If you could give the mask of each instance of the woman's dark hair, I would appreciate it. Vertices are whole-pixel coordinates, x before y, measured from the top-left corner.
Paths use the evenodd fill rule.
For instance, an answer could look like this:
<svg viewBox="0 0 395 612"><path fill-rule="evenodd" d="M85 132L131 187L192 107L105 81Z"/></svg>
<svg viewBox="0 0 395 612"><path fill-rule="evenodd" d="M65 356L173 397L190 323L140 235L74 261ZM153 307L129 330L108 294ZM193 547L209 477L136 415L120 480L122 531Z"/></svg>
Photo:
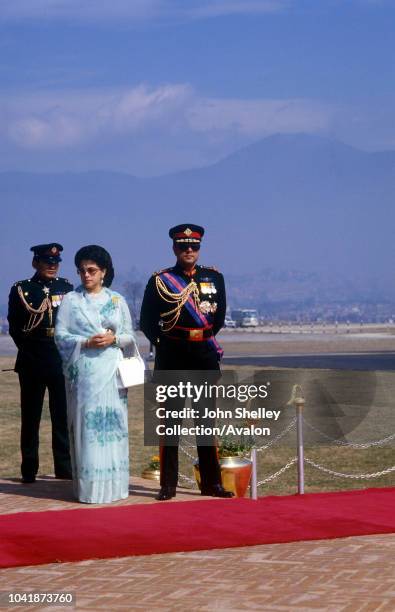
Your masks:
<svg viewBox="0 0 395 612"><path fill-rule="evenodd" d="M103 281L103 286L110 287L114 277L114 270L110 254L102 247L97 245L88 245L79 249L76 254L74 261L77 268L78 269L82 260L90 260L95 262L101 270L107 269Z"/></svg>

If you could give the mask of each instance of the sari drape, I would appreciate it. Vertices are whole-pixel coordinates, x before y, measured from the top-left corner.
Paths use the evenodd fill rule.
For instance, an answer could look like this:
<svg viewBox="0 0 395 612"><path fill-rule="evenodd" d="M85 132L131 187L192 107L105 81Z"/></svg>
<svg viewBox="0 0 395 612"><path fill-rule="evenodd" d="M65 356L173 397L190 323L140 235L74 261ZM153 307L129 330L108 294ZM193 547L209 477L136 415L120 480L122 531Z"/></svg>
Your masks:
<svg viewBox="0 0 395 612"><path fill-rule="evenodd" d="M122 350L130 346L135 342L129 310L124 298L118 293L104 287L98 294L89 294L80 287L65 296L59 309L55 331L55 341L62 358L66 387L74 492L80 502L93 503L106 503L128 497L129 467L127 404L127 391L118 387L117 366L122 357ZM94 334L103 333L109 328L116 334L117 344L104 348L84 348L85 341Z"/></svg>

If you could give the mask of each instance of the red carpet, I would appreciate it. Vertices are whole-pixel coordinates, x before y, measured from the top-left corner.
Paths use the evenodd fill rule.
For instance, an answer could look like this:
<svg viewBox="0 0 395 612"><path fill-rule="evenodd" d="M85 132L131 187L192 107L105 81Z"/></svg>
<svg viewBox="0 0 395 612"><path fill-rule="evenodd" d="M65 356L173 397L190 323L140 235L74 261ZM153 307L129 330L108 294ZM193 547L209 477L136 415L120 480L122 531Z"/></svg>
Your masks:
<svg viewBox="0 0 395 612"><path fill-rule="evenodd" d="M335 538L348 536L391 533L395 532L395 487L344 492L268 497L254 501L247 499L219 500L148 504L131 506L9 514L0 516L0 567L6 567L148 554L247 546L261 544Z"/></svg>

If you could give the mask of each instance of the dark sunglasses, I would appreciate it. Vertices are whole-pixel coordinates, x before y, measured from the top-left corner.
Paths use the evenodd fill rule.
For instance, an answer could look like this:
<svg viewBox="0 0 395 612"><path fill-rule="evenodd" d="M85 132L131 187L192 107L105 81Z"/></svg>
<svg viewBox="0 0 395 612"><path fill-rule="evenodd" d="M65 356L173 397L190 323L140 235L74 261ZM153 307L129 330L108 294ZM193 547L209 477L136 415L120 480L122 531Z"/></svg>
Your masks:
<svg viewBox="0 0 395 612"><path fill-rule="evenodd" d="M191 249L195 252L196 252L200 250L200 243L177 243L177 246L180 251L188 251L186 250Z"/></svg>

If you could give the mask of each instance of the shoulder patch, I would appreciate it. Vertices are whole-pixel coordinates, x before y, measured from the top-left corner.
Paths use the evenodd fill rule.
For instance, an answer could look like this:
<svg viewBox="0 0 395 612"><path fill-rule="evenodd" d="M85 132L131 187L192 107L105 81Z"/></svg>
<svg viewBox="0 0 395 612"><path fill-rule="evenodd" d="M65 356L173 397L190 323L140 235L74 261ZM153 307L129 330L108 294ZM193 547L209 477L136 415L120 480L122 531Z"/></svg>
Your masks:
<svg viewBox="0 0 395 612"><path fill-rule="evenodd" d="M201 266L202 268L210 270L217 272L219 272L219 271L216 267L212 266Z"/></svg>

